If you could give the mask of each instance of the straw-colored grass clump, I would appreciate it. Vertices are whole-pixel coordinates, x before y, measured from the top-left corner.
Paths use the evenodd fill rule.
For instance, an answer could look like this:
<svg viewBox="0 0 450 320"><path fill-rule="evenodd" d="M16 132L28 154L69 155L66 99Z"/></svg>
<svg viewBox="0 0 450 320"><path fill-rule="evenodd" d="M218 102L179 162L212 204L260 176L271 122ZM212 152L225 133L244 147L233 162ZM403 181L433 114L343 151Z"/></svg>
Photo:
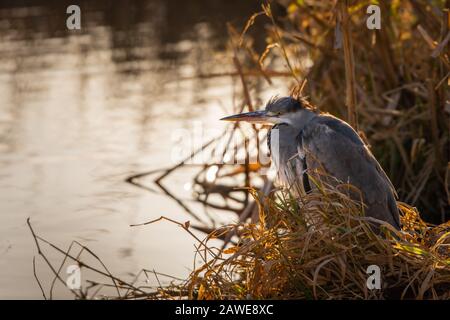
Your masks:
<svg viewBox="0 0 450 320"><path fill-rule="evenodd" d="M382 235L375 234L369 224L368 218L362 216L363 209L360 203L351 200L344 191L346 187L342 185L335 188L321 186L320 191L308 194L298 201L283 191L261 198L255 191L253 194L259 206L260 222L232 225L219 229L208 236L199 253L205 259L205 263L191 274L186 286L190 298L198 299L450 299L450 223L432 227L423 222L415 208L399 202L403 227L400 233L387 224L382 226ZM208 240L231 230L237 231L237 243L221 252L208 246ZM366 272L370 265L377 265L381 272L381 289L368 290L367 281L371 274ZM313 225L306 222L306 217L320 216Z"/></svg>

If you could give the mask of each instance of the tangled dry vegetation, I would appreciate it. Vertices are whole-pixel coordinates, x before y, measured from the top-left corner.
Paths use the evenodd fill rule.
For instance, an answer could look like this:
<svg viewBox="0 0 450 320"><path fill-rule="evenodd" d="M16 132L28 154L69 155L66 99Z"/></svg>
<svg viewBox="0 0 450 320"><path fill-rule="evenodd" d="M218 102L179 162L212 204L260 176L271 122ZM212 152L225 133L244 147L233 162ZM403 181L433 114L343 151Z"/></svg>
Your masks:
<svg viewBox="0 0 450 320"><path fill-rule="evenodd" d="M224 227L209 235L202 244L198 254L204 257L205 263L191 274L183 290L191 299L450 299L450 222L433 228L422 221L416 209L399 202L403 230L399 232L387 225L383 226L383 236L374 235L367 218L362 216L361 204L350 199L343 190L345 185L334 188L321 185L318 192L309 194L298 202L283 191L262 197L253 192L259 206L260 223L244 223ZM236 244L223 251L207 246L210 239L233 230L237 230ZM381 271L381 290L369 290L367 284L368 275L367 268L371 265L378 265ZM320 222L310 226L304 217L321 216Z"/></svg>

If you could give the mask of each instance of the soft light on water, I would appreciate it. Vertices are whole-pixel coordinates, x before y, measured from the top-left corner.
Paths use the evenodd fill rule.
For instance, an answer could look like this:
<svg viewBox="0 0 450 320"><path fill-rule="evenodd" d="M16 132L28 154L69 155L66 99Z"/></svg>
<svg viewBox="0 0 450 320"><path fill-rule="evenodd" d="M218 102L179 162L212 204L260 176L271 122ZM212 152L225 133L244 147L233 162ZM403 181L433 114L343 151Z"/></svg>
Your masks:
<svg viewBox="0 0 450 320"><path fill-rule="evenodd" d="M81 2L83 27L81 32L65 31L65 2L44 1L32 7L21 7L9 1L0 6L0 173L0 298L40 298L41 294L33 276L32 260L37 251L25 221L29 217L38 234L65 249L74 240L80 241L99 255L112 272L119 276L128 277L145 267L184 278L192 267L195 240L174 225L166 222L132 229L129 224L145 222L165 215L179 221L192 220L191 216L167 196L137 188L124 181L130 175L173 165L171 154L173 146L169 139L175 130L191 128L193 121L202 121L206 130L225 126L217 120L224 115L223 103L230 112L235 88L230 77L201 79L194 76L211 72L223 72L232 67L223 50L227 37L225 23L229 17L242 22L258 8L257 3L246 4L236 1L212 1L200 6L194 1L111 1ZM170 182L180 197L191 198L191 173L187 170L177 174ZM37 271L45 284L49 284L49 272L43 261L38 259ZM59 297L71 297L63 287L58 287ZM55 263L61 259L60 254L48 253ZM211 182L218 171L207 174Z"/></svg>

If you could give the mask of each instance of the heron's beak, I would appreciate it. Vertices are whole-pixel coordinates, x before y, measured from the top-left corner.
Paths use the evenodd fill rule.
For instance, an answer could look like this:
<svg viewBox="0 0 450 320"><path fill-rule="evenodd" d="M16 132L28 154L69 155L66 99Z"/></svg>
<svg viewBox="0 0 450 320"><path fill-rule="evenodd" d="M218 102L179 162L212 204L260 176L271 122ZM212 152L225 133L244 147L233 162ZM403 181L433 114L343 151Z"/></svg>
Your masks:
<svg viewBox="0 0 450 320"><path fill-rule="evenodd" d="M274 116L268 116L266 110L260 110L258 111L250 112L238 114L222 118L222 119L219 120L228 121L243 121L251 123L268 124L273 124L278 122L279 118Z"/></svg>

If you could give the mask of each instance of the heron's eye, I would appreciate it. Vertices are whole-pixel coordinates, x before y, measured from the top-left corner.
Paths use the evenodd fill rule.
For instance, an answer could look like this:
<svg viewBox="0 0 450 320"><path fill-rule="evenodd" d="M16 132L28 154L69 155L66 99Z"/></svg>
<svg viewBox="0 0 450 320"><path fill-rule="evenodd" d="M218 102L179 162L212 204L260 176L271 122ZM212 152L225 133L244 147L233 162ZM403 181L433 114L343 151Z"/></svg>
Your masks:
<svg viewBox="0 0 450 320"><path fill-rule="evenodd" d="M267 114L270 116L281 116L282 114L282 112L280 111L276 112L278 111L271 111Z"/></svg>

